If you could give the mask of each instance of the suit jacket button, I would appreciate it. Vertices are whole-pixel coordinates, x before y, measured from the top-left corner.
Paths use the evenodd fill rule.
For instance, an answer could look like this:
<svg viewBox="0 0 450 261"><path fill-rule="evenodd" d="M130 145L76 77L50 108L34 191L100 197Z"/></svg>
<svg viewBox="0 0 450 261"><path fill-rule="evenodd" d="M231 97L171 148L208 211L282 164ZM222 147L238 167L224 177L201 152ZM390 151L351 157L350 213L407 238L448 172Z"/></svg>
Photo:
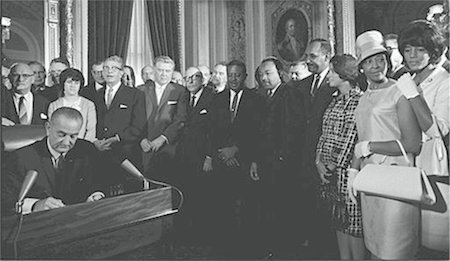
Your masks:
<svg viewBox="0 0 450 261"><path fill-rule="evenodd" d="M105 132L108 131L108 128L105 127L104 130Z"/></svg>
<svg viewBox="0 0 450 261"><path fill-rule="evenodd" d="M283 161L283 157L281 155L279 158L280 161Z"/></svg>

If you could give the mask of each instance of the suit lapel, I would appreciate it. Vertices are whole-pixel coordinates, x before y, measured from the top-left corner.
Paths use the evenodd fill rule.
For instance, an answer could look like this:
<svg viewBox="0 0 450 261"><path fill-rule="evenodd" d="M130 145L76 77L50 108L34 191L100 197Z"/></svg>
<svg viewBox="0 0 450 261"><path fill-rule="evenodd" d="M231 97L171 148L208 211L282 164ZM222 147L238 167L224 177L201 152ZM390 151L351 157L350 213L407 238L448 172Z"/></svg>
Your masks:
<svg viewBox="0 0 450 261"><path fill-rule="evenodd" d="M149 97L150 102L151 103L147 104L147 116L150 117L153 111L157 110L158 106L156 94L155 88L155 84L151 84L147 90L147 93Z"/></svg>
<svg viewBox="0 0 450 261"><path fill-rule="evenodd" d="M43 168L44 172L43 175L38 175L37 182L42 188L46 189L50 189L50 191L46 191L51 195L54 195L56 186L56 171L55 171L51 157L52 157L50 152L47 146L47 139L45 139L37 145L36 149L40 158Z"/></svg>
<svg viewBox="0 0 450 261"><path fill-rule="evenodd" d="M168 102L170 94L173 90L174 88L172 84L170 82L166 87L161 98L160 102L158 106L158 113L164 105Z"/></svg>
<svg viewBox="0 0 450 261"><path fill-rule="evenodd" d="M114 97L109 107L109 109L116 107L117 107L116 104L120 102L120 98L124 95L122 93L125 91L124 88L130 88L128 87L127 87L122 84L121 84L116 93L114 96Z"/></svg>

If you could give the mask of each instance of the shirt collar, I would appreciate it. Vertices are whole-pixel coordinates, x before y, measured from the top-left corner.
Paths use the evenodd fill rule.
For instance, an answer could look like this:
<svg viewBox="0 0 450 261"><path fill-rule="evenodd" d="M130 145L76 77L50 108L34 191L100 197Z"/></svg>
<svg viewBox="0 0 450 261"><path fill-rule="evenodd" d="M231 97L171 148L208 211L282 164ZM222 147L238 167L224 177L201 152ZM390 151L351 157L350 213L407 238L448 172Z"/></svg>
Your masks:
<svg viewBox="0 0 450 261"><path fill-rule="evenodd" d="M271 90L271 96L273 96L278 88L280 87L281 83L281 81L278 85Z"/></svg>
<svg viewBox="0 0 450 261"><path fill-rule="evenodd" d="M197 92L198 93L192 94L194 93L190 93L191 98L193 96L195 96L197 100L201 95L204 89L204 87L200 88Z"/></svg>
<svg viewBox="0 0 450 261"><path fill-rule="evenodd" d="M58 159L58 158L61 154L62 153L58 152L52 148L49 142L48 136L47 138L47 146L51 155L54 159ZM63 153L63 155L64 157L66 153Z"/></svg>
<svg viewBox="0 0 450 261"><path fill-rule="evenodd" d="M107 85L106 86L107 91L109 88L112 88L114 92L118 90L118 89L121 85L122 84L119 80L119 82L111 87Z"/></svg>
<svg viewBox="0 0 450 261"><path fill-rule="evenodd" d="M170 83L167 83L163 85L161 85L156 82L155 83L155 87L158 88L162 88L160 89L165 90L166 86Z"/></svg>
<svg viewBox="0 0 450 261"><path fill-rule="evenodd" d="M14 93L14 95L17 100L19 100L21 96L25 96L24 97L26 101L30 101L32 97L32 95L31 91L29 92L24 95L18 93Z"/></svg>

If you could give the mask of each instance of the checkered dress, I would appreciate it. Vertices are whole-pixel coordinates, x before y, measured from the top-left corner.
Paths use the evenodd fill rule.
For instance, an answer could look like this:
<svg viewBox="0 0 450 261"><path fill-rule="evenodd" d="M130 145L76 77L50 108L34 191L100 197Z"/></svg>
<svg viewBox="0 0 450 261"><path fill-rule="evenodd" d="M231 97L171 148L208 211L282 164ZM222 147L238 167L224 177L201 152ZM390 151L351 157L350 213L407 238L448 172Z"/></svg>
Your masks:
<svg viewBox="0 0 450 261"><path fill-rule="evenodd" d="M357 106L362 93L357 87L345 95L341 95L335 98L330 104L325 112L323 117L322 132L317 147L317 153L320 153L322 161L325 165L332 164L336 166L336 170L333 174L338 175L337 180L338 190L345 196L348 215L347 217L349 226L341 231L347 234L358 237L362 237L362 222L360 206L352 203L347 192L347 176L346 171L352 157L357 138L356 122L354 112Z"/></svg>

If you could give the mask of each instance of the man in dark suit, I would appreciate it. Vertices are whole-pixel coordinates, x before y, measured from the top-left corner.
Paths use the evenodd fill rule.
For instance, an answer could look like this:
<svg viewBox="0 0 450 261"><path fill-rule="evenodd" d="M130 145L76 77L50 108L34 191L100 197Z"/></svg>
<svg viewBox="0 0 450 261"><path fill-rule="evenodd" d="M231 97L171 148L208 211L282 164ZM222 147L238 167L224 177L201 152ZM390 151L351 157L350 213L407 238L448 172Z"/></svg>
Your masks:
<svg viewBox="0 0 450 261"><path fill-rule="evenodd" d="M91 68L91 72L94 82L86 86L82 89L80 94L84 97L94 102L95 102L96 93L100 91L104 86L105 81L103 77L103 63L104 62L101 61L94 63Z"/></svg>
<svg viewBox="0 0 450 261"><path fill-rule="evenodd" d="M211 89L206 87L202 84L202 74L199 68L191 67L186 70L185 75L186 88L189 93L189 103L187 111L187 120L184 128L180 135L179 142L176 152L176 160L179 167L176 173L176 182L180 187L184 194L185 199L183 208L178 216L179 220L180 236L185 235L190 242L201 240L204 245L210 237L207 233L212 229L211 225L210 211L206 206L210 204L212 196L214 192L211 187L211 182L212 160L210 150L209 125L210 117L210 110L213 97L213 93Z"/></svg>
<svg viewBox="0 0 450 261"><path fill-rule="evenodd" d="M331 57L331 47L328 41L323 39L314 39L308 45L305 51L306 60L309 71L313 74L299 82L299 88L307 98L305 103L305 109L307 112L307 126L305 136L306 142L303 151L303 171L301 172L305 181L305 190L306 196L300 199L303 207L307 215L302 216L301 224L303 224L303 241L306 246L311 242L311 247L319 252L323 252L325 248L327 253L334 253L334 235L330 234L330 214L320 210L316 212L317 194L317 188L319 184L319 177L315 162L316 149L318 141L322 131L322 119L325 111L331 101L336 90L330 87L326 77L329 71L329 65Z"/></svg>
<svg viewBox="0 0 450 261"><path fill-rule="evenodd" d="M111 56L104 61L103 66L103 77L107 85L96 93L95 103L98 117L96 132L97 138L94 144L101 153L103 165L104 181L108 180L110 184L123 183L125 176L119 165L125 157L138 166L140 165L139 148L138 150L139 139L145 124L146 117L145 110L145 101L141 91L134 88L129 88L121 83L123 65L123 58L116 56Z"/></svg>
<svg viewBox="0 0 450 261"><path fill-rule="evenodd" d="M8 109L2 116L12 121L16 124L29 125L43 125L47 119L47 112L49 103L47 99L40 95L36 95L31 92L32 84L34 80L34 73L29 65L22 63L16 63L11 70L9 77L12 84L11 95L13 102L14 109Z"/></svg>
<svg viewBox="0 0 450 261"><path fill-rule="evenodd" d="M62 57L57 57L52 60L50 64L49 72L53 85L45 89L41 94L49 100L49 102L52 102L63 96L63 84L60 83L59 78L61 72L68 68L70 68L70 65L67 59Z"/></svg>
<svg viewBox="0 0 450 261"><path fill-rule="evenodd" d="M269 251L269 255L275 255L275 258L286 258L285 254L293 254L299 247L299 236L298 221L304 212L298 202L300 197L304 196L302 192L303 181L301 177L301 164L302 160L301 149L304 145L305 119L305 112L303 106L304 100L301 92L297 89L282 82L282 63L274 57L269 57L262 61L259 70L262 86L267 92L267 108L263 122L261 133L261 141L259 147L259 158L251 164L250 175L253 180L260 182L264 189L262 197L263 204L263 213L267 216L266 225L268 231L261 238L266 239L260 241L263 247Z"/></svg>
<svg viewBox="0 0 450 261"><path fill-rule="evenodd" d="M232 249L225 249L227 253L242 253L250 248L255 234L250 233L251 228L257 221L255 195L257 189L248 174L250 163L255 160L259 139L259 134L264 106L264 100L256 93L245 87L245 81L247 76L246 65L241 61L234 60L227 64L227 80L229 88L217 94L214 99L211 111L211 134L213 166L217 184L216 186L218 198L215 211L218 216L221 232L217 234L222 240L221 245ZM237 208L242 214L237 217L242 221L241 231L237 232L234 213Z"/></svg>
<svg viewBox="0 0 450 261"><path fill-rule="evenodd" d="M10 213L14 212L14 204L18 197L22 185L28 170L34 170L38 172L37 179L24 201L23 208L23 213L33 212L62 207L66 205L102 199L106 194L95 188L92 182L95 168L97 152L92 143L82 140L76 140L83 121L81 113L72 108L63 107L58 109L53 113L51 119L45 124L47 137L43 139L16 151L9 159L15 159L5 164L10 167L2 167L2 190L2 209Z"/></svg>
<svg viewBox="0 0 450 261"><path fill-rule="evenodd" d="M140 140L140 146L142 153L143 165L146 177L167 181L171 179L175 169L173 162L176 148L180 132L185 124L187 116L187 105L189 97L188 93L183 86L171 82L172 76L175 66L174 60L167 56L160 56L155 59L155 82L149 82L138 88L144 93L147 116L147 121Z"/></svg>

